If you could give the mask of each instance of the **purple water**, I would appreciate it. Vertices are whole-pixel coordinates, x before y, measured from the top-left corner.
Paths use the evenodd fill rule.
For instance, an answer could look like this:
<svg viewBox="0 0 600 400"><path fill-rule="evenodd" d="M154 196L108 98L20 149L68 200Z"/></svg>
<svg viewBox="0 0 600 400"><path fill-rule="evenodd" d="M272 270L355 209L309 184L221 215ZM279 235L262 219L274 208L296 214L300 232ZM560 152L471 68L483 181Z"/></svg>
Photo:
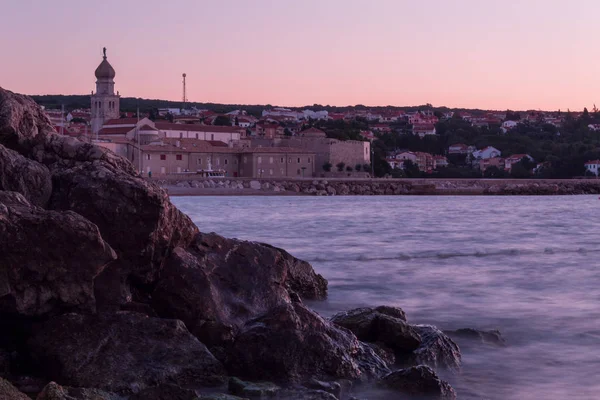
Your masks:
<svg viewBox="0 0 600 400"><path fill-rule="evenodd" d="M445 330L458 328L499 329L509 344L505 349L481 345L463 347L463 372L459 375L443 375L456 387L460 399L596 399L600 398L600 235L600 202L596 196L518 197L262 197L183 197L171 199L204 231L213 231L226 236L270 243L310 262L329 282L329 299L309 305L324 316L350 308L385 304L400 306L405 310L411 323L432 323Z"/></svg>

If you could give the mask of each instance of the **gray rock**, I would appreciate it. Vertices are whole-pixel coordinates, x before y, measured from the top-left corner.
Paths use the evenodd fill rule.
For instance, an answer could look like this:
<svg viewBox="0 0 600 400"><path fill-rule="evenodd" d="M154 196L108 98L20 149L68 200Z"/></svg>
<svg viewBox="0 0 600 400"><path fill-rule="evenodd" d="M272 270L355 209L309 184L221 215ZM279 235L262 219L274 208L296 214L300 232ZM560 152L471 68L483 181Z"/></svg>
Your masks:
<svg viewBox="0 0 600 400"><path fill-rule="evenodd" d="M103 239L97 227L80 215L70 211L64 212L48 211L30 204L20 193L0 191L0 252L2 259L0 270L0 312L25 316L40 316L48 314L73 310L93 312L96 308L94 292L94 280L116 257L115 252Z"/></svg>
<svg viewBox="0 0 600 400"><path fill-rule="evenodd" d="M461 367L461 356L460 349L456 343L441 331L434 326L428 325L414 325L413 327L419 334L422 340L422 344L413 353L415 364L423 364L428 365L435 369L442 368L458 371Z"/></svg>
<svg viewBox="0 0 600 400"><path fill-rule="evenodd" d="M260 182L255 180L249 182L249 187L252 189L256 190L260 190L261 188L262 187Z"/></svg>
<svg viewBox="0 0 600 400"><path fill-rule="evenodd" d="M406 318L404 313L401 309L390 307L383 306L375 308L360 308L336 314L331 318L332 322L350 330L361 340L374 343L381 343L398 353L409 353L418 348L421 344L421 339L418 332L406 322Z"/></svg>
<svg viewBox="0 0 600 400"><path fill-rule="evenodd" d="M198 400L201 398L196 394L195 390L183 388L179 386L171 384L163 384L161 385L147 388L130 397L129 400Z"/></svg>
<svg viewBox="0 0 600 400"><path fill-rule="evenodd" d="M230 394L257 399L273 398L276 397L281 388L273 383L267 382L248 382L234 377L229 380L228 386Z"/></svg>
<svg viewBox="0 0 600 400"><path fill-rule="evenodd" d="M264 182L262 185L262 189L265 190L269 190L271 188L271 184L268 182Z"/></svg>
<svg viewBox="0 0 600 400"><path fill-rule="evenodd" d="M328 186L327 189L327 191L328 195L332 196L336 195L336 190L332 186Z"/></svg>
<svg viewBox="0 0 600 400"><path fill-rule="evenodd" d="M35 400L126 400L126 397L96 389L63 387L55 382L49 382ZM145 400L156 400L154 399L146 398Z"/></svg>
<svg viewBox="0 0 600 400"><path fill-rule="evenodd" d="M181 321L150 318L141 314L126 312L120 312L113 314L106 313L95 316L86 316L75 314L67 314L50 319L31 339L28 346L30 355L53 379L75 387L91 387L113 392L138 392L148 387L163 383L174 383L180 385L214 385L223 382L224 369L204 345L191 335Z"/></svg>
<svg viewBox="0 0 600 400"><path fill-rule="evenodd" d="M506 342L499 330L490 330L486 331L469 328L464 328L453 331L445 331L444 333L452 337L459 339L464 339L500 347L506 347Z"/></svg>
<svg viewBox="0 0 600 400"><path fill-rule="evenodd" d="M28 201L37 206L46 207L52 191L52 185L50 171L46 166L35 161L27 159L18 153L5 147L0 144L0 190L17 192L22 194Z"/></svg>
<svg viewBox="0 0 600 400"><path fill-rule="evenodd" d="M383 378L380 382L383 386L405 395L412 396L420 398L446 400L452 400L456 399L456 394L453 388L446 382L440 379L431 368L424 366L418 366L392 372Z"/></svg>
<svg viewBox="0 0 600 400"><path fill-rule="evenodd" d="M9 382L1 378L0 379L0 400L32 400L28 396L21 392L16 388Z"/></svg>

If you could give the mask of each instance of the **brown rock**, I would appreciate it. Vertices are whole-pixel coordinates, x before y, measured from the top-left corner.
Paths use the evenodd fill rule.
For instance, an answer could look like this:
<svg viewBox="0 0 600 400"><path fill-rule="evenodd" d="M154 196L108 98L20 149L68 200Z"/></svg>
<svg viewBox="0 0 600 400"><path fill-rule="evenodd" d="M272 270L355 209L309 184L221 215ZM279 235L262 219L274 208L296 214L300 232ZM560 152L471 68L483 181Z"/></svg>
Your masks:
<svg viewBox="0 0 600 400"><path fill-rule="evenodd" d="M116 256L111 248L103 239L95 225L74 212L62 212L48 211L32 205L20 194L13 192L0 192L0 253L2 257L0 270L0 312L31 316L37 316L49 313L72 310L95 311L94 279Z"/></svg>
<svg viewBox="0 0 600 400"><path fill-rule="evenodd" d="M74 314L68 314L50 319L33 337L29 343L30 354L53 379L75 387L92 387L112 392L138 392L145 388L163 383L206 385L218 384L222 382L223 368L203 344L190 334L181 321L150 318L140 314L127 312L94 316L85 316Z"/></svg>
<svg viewBox="0 0 600 400"><path fill-rule="evenodd" d="M9 382L1 378L0 379L0 400L32 400L27 396L21 392L17 389Z"/></svg>
<svg viewBox="0 0 600 400"><path fill-rule="evenodd" d="M280 306L264 316L248 322L241 330L228 354L228 372L249 379L268 380L279 382L303 382L313 378L327 380L342 378L365 380L386 373L387 366L373 351L359 342L353 334L346 330L339 329L299 303L293 303Z"/></svg>
<svg viewBox="0 0 600 400"><path fill-rule="evenodd" d="M268 245L224 238L215 234L199 234L189 249L177 248L167 262L152 297L153 306L161 316L182 319L192 332L210 346L233 339L233 330L251 319L263 315L273 308L290 302L290 293L296 293L305 298L318 299L326 297L327 281L315 272L309 264L299 260L282 250Z"/></svg>
<svg viewBox="0 0 600 400"><path fill-rule="evenodd" d="M428 399L451 400L456 399L456 394L453 388L446 382L440 379L430 367L422 366L418 366L392 372L381 380L382 385L395 391L403 394L416 397L420 399Z"/></svg>
<svg viewBox="0 0 600 400"><path fill-rule="evenodd" d="M14 151L0 145L0 190L17 192L22 194L28 201L37 206L44 207L49 200L52 189L50 173L46 166L26 158Z"/></svg>
<svg viewBox="0 0 600 400"><path fill-rule="evenodd" d="M61 386L54 382L50 382L35 399L38 400L123 400L123 397L113 393L111 393L96 389L74 388Z"/></svg>

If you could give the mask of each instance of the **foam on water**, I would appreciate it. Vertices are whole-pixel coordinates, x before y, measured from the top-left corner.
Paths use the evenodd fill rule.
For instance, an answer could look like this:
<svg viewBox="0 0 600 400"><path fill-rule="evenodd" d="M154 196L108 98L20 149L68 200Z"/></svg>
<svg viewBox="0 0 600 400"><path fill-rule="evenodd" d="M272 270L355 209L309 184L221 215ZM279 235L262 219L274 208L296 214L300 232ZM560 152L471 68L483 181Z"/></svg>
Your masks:
<svg viewBox="0 0 600 400"><path fill-rule="evenodd" d="M600 273L598 257L600 249L600 203L595 196L537 197L262 197L181 197L172 200L205 231L214 231L225 236L270 243L312 263L316 270L329 280L329 299L323 302L313 302L309 305L326 317L343 309L384 304L402 306L411 322L437 325L442 329L472 328L501 330L509 345L506 349L471 346L463 348L464 369L460 376L445 376L455 386L461 399L600 399L600 381L596 377L600 364Z"/></svg>

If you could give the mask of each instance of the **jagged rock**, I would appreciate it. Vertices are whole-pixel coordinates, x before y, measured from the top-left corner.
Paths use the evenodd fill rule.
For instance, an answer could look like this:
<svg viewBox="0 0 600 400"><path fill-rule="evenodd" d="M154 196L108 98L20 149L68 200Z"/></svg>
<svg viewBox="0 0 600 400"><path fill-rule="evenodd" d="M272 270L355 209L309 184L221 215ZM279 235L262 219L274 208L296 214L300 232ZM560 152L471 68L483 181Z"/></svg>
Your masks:
<svg viewBox="0 0 600 400"><path fill-rule="evenodd" d="M267 382L247 382L234 377L229 380L228 389L231 394L252 398L259 398L259 399L276 397L281 388L273 383Z"/></svg>
<svg viewBox="0 0 600 400"><path fill-rule="evenodd" d="M17 192L22 194L28 201L37 206L44 207L46 206L52 191L52 185L50 173L46 166L37 162L28 159L16 152L0 145L0 190Z"/></svg>
<svg viewBox="0 0 600 400"><path fill-rule="evenodd" d="M436 369L441 368L445 368L453 370L460 370L461 364L461 354L458 345L451 339L441 331L434 326L428 325L414 325L414 327L421 337L423 343L414 351L413 355L415 364L426 364Z"/></svg>
<svg viewBox="0 0 600 400"><path fill-rule="evenodd" d="M96 389L74 388L61 386L54 382L50 382L35 399L38 400L125 400L125 397L115 394ZM147 400L151 400L149 397Z"/></svg>
<svg viewBox="0 0 600 400"><path fill-rule="evenodd" d="M192 332L208 345L217 344L222 340L227 341L233 337L233 327L240 326L248 320L264 314L274 307L290 302L290 293L296 293L307 299L322 299L326 297L327 289L327 281L321 276L315 273L310 264L297 259L284 251L268 245L232 239L227 239L213 233L209 234L200 233L188 249L177 248L167 261L166 266L152 296L153 306L161 316L182 319Z"/></svg>
<svg viewBox="0 0 600 400"><path fill-rule="evenodd" d="M338 400L338 397L326 391L320 390L289 389L279 391L278 399L293 400Z"/></svg>
<svg viewBox="0 0 600 400"><path fill-rule="evenodd" d="M258 181L254 180L249 182L249 187L252 189L256 190L260 190L261 188L261 183Z"/></svg>
<svg viewBox="0 0 600 400"><path fill-rule="evenodd" d="M147 387L165 383L206 385L222 383L223 367L197 338L192 336L181 321L150 318L141 314L126 312L119 312L112 314L107 313L94 316L86 316L75 314L68 314L53 318L44 324L29 342L29 354L53 379L75 387L92 387L113 392L138 392Z"/></svg>
<svg viewBox="0 0 600 400"><path fill-rule="evenodd" d="M0 400L32 400L28 396L21 392L16 388L9 382L1 378L0 379Z"/></svg>
<svg viewBox="0 0 600 400"><path fill-rule="evenodd" d="M32 205L19 193L0 191L0 250L3 259L0 265L0 312L5 313L32 316L38 316L50 313L70 310L95 311L94 279L116 256L113 250L103 239L97 227L86 219L71 211L62 212L48 211Z"/></svg>
<svg viewBox="0 0 600 400"><path fill-rule="evenodd" d="M262 185L262 189L265 190L269 190L271 188L271 184L268 182L264 182Z"/></svg>
<svg viewBox="0 0 600 400"><path fill-rule="evenodd" d="M361 308L339 313L333 316L330 320L334 323L350 330L361 340L374 343L381 343L398 353L408 353L418 348L421 343L421 339L417 331L406 322L406 318L404 313L401 309L390 307L382 306L375 308Z"/></svg>
<svg viewBox="0 0 600 400"><path fill-rule="evenodd" d="M129 400L199 400L200 398L194 390L183 388L179 386L170 384L163 384L158 386L147 388L132 396L131 396Z"/></svg>
<svg viewBox="0 0 600 400"><path fill-rule="evenodd" d="M332 196L336 195L336 191L334 187L330 186L329 187L328 185L326 190L329 196L330 195Z"/></svg>
<svg viewBox="0 0 600 400"><path fill-rule="evenodd" d="M445 331L444 333L452 337L459 339L466 339L501 347L506 347L506 342L499 330L493 330L485 331L469 328L464 328L453 331Z"/></svg>
<svg viewBox="0 0 600 400"><path fill-rule="evenodd" d="M334 381L330 382L320 381L316 379L313 379L306 383L306 387L319 391L323 391L332 394L335 398L340 399L342 398L343 390L344 389L340 383Z"/></svg>
<svg viewBox="0 0 600 400"><path fill-rule="evenodd" d="M452 400L456 399L456 394L453 388L446 382L440 379L431 368L424 366L418 366L392 372L386 376L380 381L383 386L403 394L419 398L447 400Z"/></svg>
<svg viewBox="0 0 600 400"><path fill-rule="evenodd" d="M317 196L327 196L327 194L328 194L326 190L317 190L315 194Z"/></svg>
<svg viewBox="0 0 600 400"><path fill-rule="evenodd" d="M327 380L340 378L364 380L384 374L388 369L384 362L370 349L363 345L349 331L340 329L306 308L300 302L279 306L264 316L250 321L241 328L228 354L228 372L249 379L263 379L279 382L302 382L313 378Z"/></svg>

